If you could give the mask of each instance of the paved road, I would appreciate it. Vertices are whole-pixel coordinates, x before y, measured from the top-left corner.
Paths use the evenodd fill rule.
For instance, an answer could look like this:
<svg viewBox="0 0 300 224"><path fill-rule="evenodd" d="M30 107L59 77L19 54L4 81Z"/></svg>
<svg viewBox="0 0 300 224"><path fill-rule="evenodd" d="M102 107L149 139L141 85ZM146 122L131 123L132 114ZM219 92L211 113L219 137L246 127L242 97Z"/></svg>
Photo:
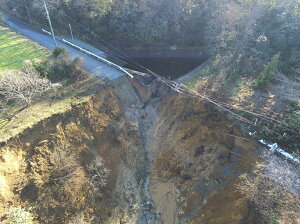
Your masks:
<svg viewBox="0 0 300 224"><path fill-rule="evenodd" d="M80 57L85 61L84 67L86 71L90 73L105 79L108 80L112 80L117 78L126 74L108 65L101 62L96 59L85 54L67 45L60 41L57 41L57 44L66 48L69 52L72 57ZM11 24L13 29L19 33L47 48L51 50L55 48L54 42L51 36L37 31L33 29L29 26L20 22L15 19L7 18L6 21L7 25ZM100 51L96 52L99 53Z"/></svg>

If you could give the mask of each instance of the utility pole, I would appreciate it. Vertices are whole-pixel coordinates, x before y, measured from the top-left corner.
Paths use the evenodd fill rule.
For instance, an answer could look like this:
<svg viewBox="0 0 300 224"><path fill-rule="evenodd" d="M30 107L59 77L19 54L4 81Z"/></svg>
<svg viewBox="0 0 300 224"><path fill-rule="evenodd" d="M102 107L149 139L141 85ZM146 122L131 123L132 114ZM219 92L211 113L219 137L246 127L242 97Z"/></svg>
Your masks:
<svg viewBox="0 0 300 224"><path fill-rule="evenodd" d="M73 43L75 44L72 30L71 24L69 22L69 26L72 39Z"/></svg>
<svg viewBox="0 0 300 224"><path fill-rule="evenodd" d="M46 11L47 18L50 26L52 36L54 40L55 44L56 47L57 45L57 44L55 36L53 30L51 21L48 10L46 5L45 0L42 2L44 2L44 6Z"/></svg>
<svg viewBox="0 0 300 224"><path fill-rule="evenodd" d="M24 0L24 2L27 12L29 18L31 23L32 23L32 19L31 18L28 7L27 8L26 0Z"/></svg>

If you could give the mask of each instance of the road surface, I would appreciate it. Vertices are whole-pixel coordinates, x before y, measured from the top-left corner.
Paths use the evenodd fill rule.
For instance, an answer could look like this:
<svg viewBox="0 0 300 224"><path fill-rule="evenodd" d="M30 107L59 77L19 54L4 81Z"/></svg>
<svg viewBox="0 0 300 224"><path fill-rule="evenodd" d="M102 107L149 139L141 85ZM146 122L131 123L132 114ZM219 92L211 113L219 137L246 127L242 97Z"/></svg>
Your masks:
<svg viewBox="0 0 300 224"><path fill-rule="evenodd" d="M112 80L117 78L126 74L92 57L85 54L58 40L57 39L57 44L67 49L71 56L72 57L81 57L84 61L84 69L88 72L102 78L106 80ZM37 31L33 29L29 26L12 18L6 18L6 24L11 27L17 32L22 34L28 38L51 50L55 48L54 42L51 36ZM102 52L99 51L95 53Z"/></svg>

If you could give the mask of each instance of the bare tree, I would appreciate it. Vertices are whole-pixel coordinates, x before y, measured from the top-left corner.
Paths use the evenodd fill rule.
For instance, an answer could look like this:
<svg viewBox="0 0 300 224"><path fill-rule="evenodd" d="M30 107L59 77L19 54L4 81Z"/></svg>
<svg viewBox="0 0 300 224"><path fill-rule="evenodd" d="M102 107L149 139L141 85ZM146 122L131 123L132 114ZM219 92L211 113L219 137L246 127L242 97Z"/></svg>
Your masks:
<svg viewBox="0 0 300 224"><path fill-rule="evenodd" d="M81 166L76 150L73 145L69 144L68 142L60 141L55 144L53 151L50 156L51 168L49 178L49 183L58 186L60 190L58 192L62 198L66 195L68 201L73 202L79 199L78 198L87 196L92 202L96 195L101 195L102 188L106 187L108 182L109 171L104 164L104 160L99 156L96 157L87 168L87 173L83 166ZM80 221L82 217L79 216L75 218Z"/></svg>
<svg viewBox="0 0 300 224"><path fill-rule="evenodd" d="M74 153L72 153L72 150L70 145L66 143L57 143L53 151L50 156L50 160L52 167L52 171L50 176L50 180L57 183L62 183L66 181L66 180L69 181L72 177L76 176L78 172L81 167Z"/></svg>
<svg viewBox="0 0 300 224"><path fill-rule="evenodd" d="M0 82L0 96L5 102L11 101L9 102L25 103L26 107L30 104L35 97L39 96L48 91L59 86L59 84L53 84L46 78L40 77L36 70L31 67L25 64L23 71L10 70L8 71L2 72Z"/></svg>
<svg viewBox="0 0 300 224"><path fill-rule="evenodd" d="M300 207L300 171L284 160L273 155L269 155L266 162L262 164L257 164L254 174L243 174L241 177L242 182L238 187L239 191L247 197L256 207L258 212L261 213L266 221L270 222L270 219L276 219L280 223L286 224L291 223L300 223L299 211Z"/></svg>
<svg viewBox="0 0 300 224"><path fill-rule="evenodd" d="M101 156L97 156L92 162L88 168L89 173L89 177L90 183L92 187L94 190L98 190L103 187L106 187L108 183L108 179L110 171L105 165L104 162L103 158Z"/></svg>
<svg viewBox="0 0 300 224"><path fill-rule="evenodd" d="M84 198L90 190L90 185L86 173L80 163L79 157L76 152L76 148L67 142L63 141L58 141L60 142L55 143L54 148L50 156L50 161L51 167L49 175L48 183L52 184L57 186L56 194L61 198L69 202L69 203L73 203L80 198Z"/></svg>

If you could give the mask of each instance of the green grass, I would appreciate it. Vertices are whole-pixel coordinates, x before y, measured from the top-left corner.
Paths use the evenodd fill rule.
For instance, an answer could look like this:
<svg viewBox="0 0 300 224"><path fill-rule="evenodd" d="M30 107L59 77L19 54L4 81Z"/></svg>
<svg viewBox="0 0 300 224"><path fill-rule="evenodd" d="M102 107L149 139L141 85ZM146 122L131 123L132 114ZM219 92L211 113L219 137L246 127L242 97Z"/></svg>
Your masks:
<svg viewBox="0 0 300 224"><path fill-rule="evenodd" d="M0 72L4 70L13 69L20 69L22 66L24 61L26 60L43 59L50 55L50 51L22 36L16 33L11 31L7 28L3 26L0 26Z"/></svg>
<svg viewBox="0 0 300 224"><path fill-rule="evenodd" d="M10 121L4 115L0 115L0 142L8 140L8 139L17 135L26 129L31 127L37 123L55 114L63 113L71 109L73 105L78 105L87 102L91 95L95 93L100 87L103 81L95 76L90 75L85 79L72 84L62 83L62 88L49 92L35 101L34 103L14 116ZM21 69L25 60L30 60L32 61L37 59L42 60L46 59L51 53L51 52L37 44L14 32L3 26L0 26L0 71L15 69ZM8 108L7 114L12 115L22 107L22 105L13 105Z"/></svg>

